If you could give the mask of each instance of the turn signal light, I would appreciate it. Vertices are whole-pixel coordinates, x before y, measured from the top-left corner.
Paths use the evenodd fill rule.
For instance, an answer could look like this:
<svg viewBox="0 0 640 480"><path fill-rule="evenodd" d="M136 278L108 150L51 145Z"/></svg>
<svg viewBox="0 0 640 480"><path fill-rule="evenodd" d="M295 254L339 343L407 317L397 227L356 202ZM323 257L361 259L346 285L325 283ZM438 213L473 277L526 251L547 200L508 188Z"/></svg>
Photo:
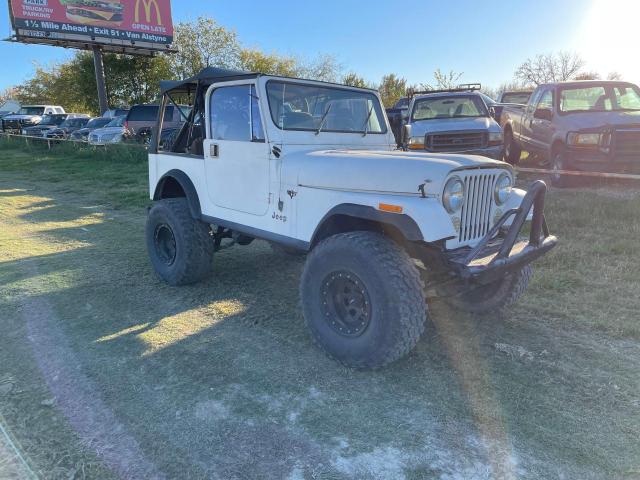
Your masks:
<svg viewBox="0 0 640 480"><path fill-rule="evenodd" d="M383 203L379 203L379 207L378 205L379 210L392 213L397 213L399 214L403 212L403 207L398 205L387 204Z"/></svg>

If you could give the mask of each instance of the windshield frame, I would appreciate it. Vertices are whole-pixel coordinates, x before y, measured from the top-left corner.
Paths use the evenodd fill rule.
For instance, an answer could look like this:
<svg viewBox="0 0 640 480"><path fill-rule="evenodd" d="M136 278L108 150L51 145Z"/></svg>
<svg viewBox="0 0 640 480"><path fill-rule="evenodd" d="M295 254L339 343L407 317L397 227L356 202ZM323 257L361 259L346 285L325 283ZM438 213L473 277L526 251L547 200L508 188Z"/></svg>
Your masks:
<svg viewBox="0 0 640 480"><path fill-rule="evenodd" d="M597 83L587 84L582 86L576 85L559 86L555 101L557 110L560 115L565 115L591 113L631 112L640 112L640 109L619 108L616 96L613 92L614 88L630 88L635 91L638 96L640 96L640 87L632 83L623 82L617 83L611 83L605 82L601 83ZM603 88L612 105L612 109L597 109L575 110L565 110L561 108L561 99L563 91L568 90L575 90L588 89L591 88Z"/></svg>
<svg viewBox="0 0 640 480"><path fill-rule="evenodd" d="M280 127L275 116L269 100L269 84L274 83L300 86L305 87L315 87L321 89L356 92L366 96L370 96L374 102L373 109L380 123L380 131L367 131L365 134L366 126L363 131L341 130L322 128L320 133L342 133L359 135L387 135L389 131L384 107L378 96L372 91L366 89L354 88L337 84L316 83L277 78L272 78L267 81L265 85L266 105L269 111L269 116L277 129L283 131L291 131L308 132L316 134L318 128ZM379 109L380 117L376 108L376 103Z"/></svg>
<svg viewBox="0 0 640 480"><path fill-rule="evenodd" d="M411 108L410 123L417 122L440 120L465 119L480 118L485 118L490 117L488 107L481 96L473 94L465 94L463 95L458 94L454 95L429 95L415 99ZM451 98L467 98L472 100L478 109L478 102L480 106L480 115L464 116L438 117L415 119L416 106L420 101L428 100L449 99Z"/></svg>

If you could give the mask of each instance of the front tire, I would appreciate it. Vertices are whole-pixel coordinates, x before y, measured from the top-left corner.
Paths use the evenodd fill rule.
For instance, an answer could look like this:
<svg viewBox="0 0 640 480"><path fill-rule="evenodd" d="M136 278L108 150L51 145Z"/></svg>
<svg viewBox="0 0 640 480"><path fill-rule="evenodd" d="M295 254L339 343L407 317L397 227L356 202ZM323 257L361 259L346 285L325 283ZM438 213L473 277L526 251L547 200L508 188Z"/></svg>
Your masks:
<svg viewBox="0 0 640 480"><path fill-rule="evenodd" d="M381 234L362 231L335 235L323 241L308 255L302 276L300 290L302 306L307 325L316 344L326 352L328 356L348 367L360 369L374 369L382 367L404 356L415 346L423 332L428 314L423 285L420 275L410 258L397 244Z"/></svg>
<svg viewBox="0 0 640 480"><path fill-rule="evenodd" d="M522 150L516 143L511 130L507 129L504 136L504 154L506 162L510 163L511 165L515 165L519 163L521 156Z"/></svg>
<svg viewBox="0 0 640 480"><path fill-rule="evenodd" d="M527 288L533 273L531 265L527 265L520 270L508 274L498 281L482 286L473 289L461 295L444 298L445 302L452 307L462 311L478 314L484 314L492 312L498 312L511 305L517 302Z"/></svg>
<svg viewBox="0 0 640 480"><path fill-rule="evenodd" d="M204 279L211 274L212 266L212 259L214 251L214 243L210 233L210 225L192 218L186 198L173 198L156 201L149 212L146 227L146 241L149 256L154 269L161 279L173 286L185 285L194 283Z"/></svg>
<svg viewBox="0 0 640 480"><path fill-rule="evenodd" d="M566 162L562 151L558 151L553 154L551 164L552 169L551 180L552 185L558 188L565 188L570 187L572 183L570 178L566 175L557 172L567 169Z"/></svg>

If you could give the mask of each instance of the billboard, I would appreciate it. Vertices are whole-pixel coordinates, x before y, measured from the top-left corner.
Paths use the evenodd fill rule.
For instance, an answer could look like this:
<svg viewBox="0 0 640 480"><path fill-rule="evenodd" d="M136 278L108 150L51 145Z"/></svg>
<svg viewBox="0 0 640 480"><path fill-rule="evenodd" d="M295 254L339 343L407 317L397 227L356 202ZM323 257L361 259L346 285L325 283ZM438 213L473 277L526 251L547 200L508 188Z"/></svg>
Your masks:
<svg viewBox="0 0 640 480"><path fill-rule="evenodd" d="M168 51L173 40L173 29L170 0L9 0L13 27L17 41L29 43L40 43L77 48L91 48L98 44L103 50L127 53L152 53L157 50Z"/></svg>

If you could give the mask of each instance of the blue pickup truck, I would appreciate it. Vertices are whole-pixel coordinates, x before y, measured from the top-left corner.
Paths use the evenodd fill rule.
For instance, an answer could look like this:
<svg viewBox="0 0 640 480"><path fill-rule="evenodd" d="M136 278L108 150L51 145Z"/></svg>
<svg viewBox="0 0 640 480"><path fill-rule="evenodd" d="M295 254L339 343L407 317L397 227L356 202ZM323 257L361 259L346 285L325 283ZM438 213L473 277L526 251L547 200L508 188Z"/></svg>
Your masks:
<svg viewBox="0 0 640 480"><path fill-rule="evenodd" d="M404 118L399 142L404 149L432 152L461 153L479 155L501 160L503 152L503 138L502 129L493 117L493 113L487 106L477 85L448 90L429 91L416 93L410 98Z"/></svg>
<svg viewBox="0 0 640 480"><path fill-rule="evenodd" d="M569 170L589 172L640 173L640 87L626 81L567 81L541 85L533 92L527 106L507 106L503 109L501 122L505 135L505 158L513 165L520 160L522 149L548 162L554 171L551 181L558 186L568 186L572 177L558 172Z"/></svg>

